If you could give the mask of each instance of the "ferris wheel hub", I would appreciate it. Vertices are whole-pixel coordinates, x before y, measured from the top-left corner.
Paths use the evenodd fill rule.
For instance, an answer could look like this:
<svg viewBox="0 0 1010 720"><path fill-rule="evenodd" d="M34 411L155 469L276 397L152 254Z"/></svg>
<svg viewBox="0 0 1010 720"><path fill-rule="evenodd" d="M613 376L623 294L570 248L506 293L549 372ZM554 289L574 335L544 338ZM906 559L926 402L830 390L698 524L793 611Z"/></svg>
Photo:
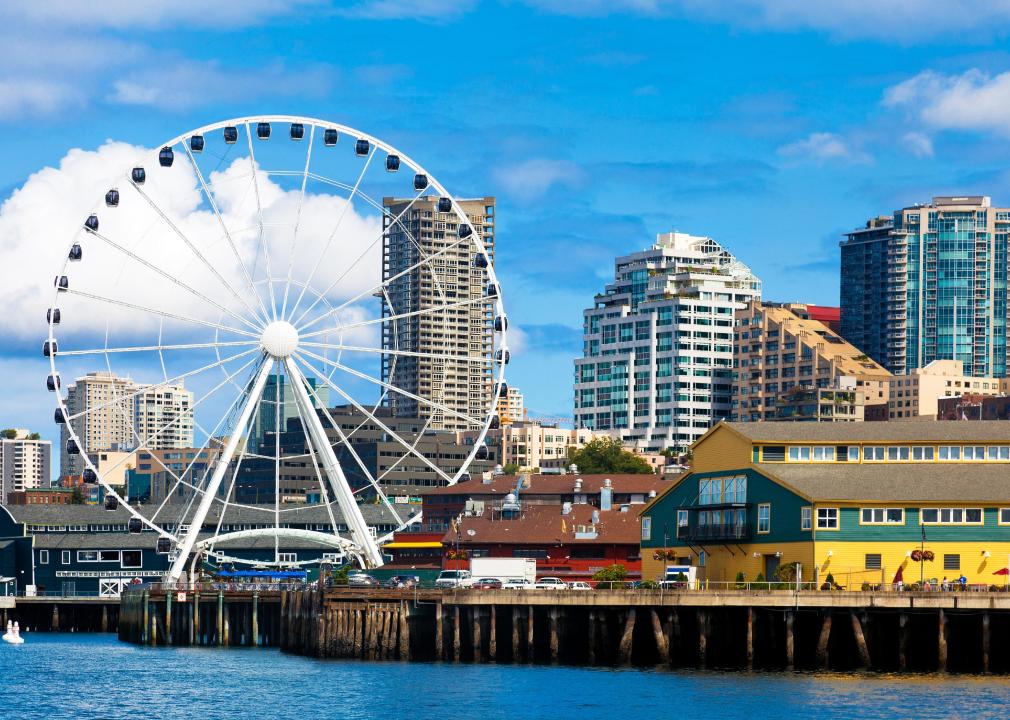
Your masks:
<svg viewBox="0 0 1010 720"><path fill-rule="evenodd" d="M261 336L260 345L265 352L275 359L284 359L294 353L298 346L299 338L298 333L293 325L285 321L275 321L266 326Z"/></svg>

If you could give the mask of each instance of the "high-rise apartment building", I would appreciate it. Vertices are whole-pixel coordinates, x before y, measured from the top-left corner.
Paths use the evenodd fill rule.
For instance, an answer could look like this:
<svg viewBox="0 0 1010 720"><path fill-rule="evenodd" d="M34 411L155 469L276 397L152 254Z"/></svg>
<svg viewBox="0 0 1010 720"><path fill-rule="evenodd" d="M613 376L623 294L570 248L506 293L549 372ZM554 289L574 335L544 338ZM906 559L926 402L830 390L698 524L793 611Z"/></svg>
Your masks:
<svg viewBox="0 0 1010 720"><path fill-rule="evenodd" d="M872 218L865 227L851 232L841 244L842 335L895 374L907 374L940 358L962 361L967 375L1001 377L1007 375L1007 239L1010 232L1010 208L994 208L986 196L934 197L931 203L896 210L891 217Z"/></svg>
<svg viewBox="0 0 1010 720"><path fill-rule="evenodd" d="M493 298L484 299L488 281L487 272L475 263L476 244L473 237L460 239L457 215L438 212L438 198L398 199L384 197L383 280L390 280L382 306L383 317L400 316L395 320L383 324L383 348L416 353L420 355L384 354L382 358L382 377L387 383L471 418L484 418L487 413L492 381L490 363L472 362L469 358L490 358L493 350ZM391 391L385 401L396 417L431 417L432 429L467 430L473 426L439 408ZM489 197L458 201L493 260L495 241L495 198ZM435 313L425 313L426 308L450 306Z"/></svg>
<svg viewBox="0 0 1010 720"><path fill-rule="evenodd" d="M766 303L756 300L736 313L732 420L745 421L792 419L835 421L863 420L862 409L865 405L882 405L887 403L891 374L862 351L841 338L825 324L811 318L806 305ZM798 392L797 388L822 391L835 390L840 392Z"/></svg>
<svg viewBox="0 0 1010 720"><path fill-rule="evenodd" d="M104 371L89 373L68 386L65 401L71 424L81 444L81 453L108 451L119 452L132 450L143 443L149 450L192 446L194 437L193 396L182 384L163 386L143 385ZM67 453L67 441L71 438L66 424L61 426L61 476L80 475L84 468L83 455Z"/></svg>
<svg viewBox="0 0 1010 720"><path fill-rule="evenodd" d="M34 489L49 488L51 484L50 466L51 458L51 443L23 429L17 429L5 434L13 437L0 437L0 504L7 504L10 493Z"/></svg>
<svg viewBox="0 0 1010 720"><path fill-rule="evenodd" d="M734 313L761 294L761 282L749 269L713 239L675 232L659 235L653 248L616 258L614 280L595 298L595 306L584 311L584 357L575 361L575 426L604 432L642 450L658 451L668 448L683 452L714 423L729 416L731 406Z"/></svg>

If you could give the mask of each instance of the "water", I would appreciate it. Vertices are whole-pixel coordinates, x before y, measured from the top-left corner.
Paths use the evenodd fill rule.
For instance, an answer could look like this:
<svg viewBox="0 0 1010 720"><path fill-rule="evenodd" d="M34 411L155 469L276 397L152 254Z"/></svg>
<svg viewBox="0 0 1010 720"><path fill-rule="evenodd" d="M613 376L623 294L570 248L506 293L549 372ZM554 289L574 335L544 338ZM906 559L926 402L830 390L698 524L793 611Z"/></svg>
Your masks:
<svg viewBox="0 0 1010 720"><path fill-rule="evenodd" d="M176 648L142 648L120 643L111 635L63 634L28 634L26 644L17 648L0 642L0 719L101 718L218 718L314 720L318 718L444 720L475 718L482 720L557 720L620 717L630 720L691 717L766 719L771 718L986 718L1003 716L1010 697L1010 679L954 676L899 677L883 675L705 673L493 665L411 664L394 662L322 661L284 655L277 650Z"/></svg>

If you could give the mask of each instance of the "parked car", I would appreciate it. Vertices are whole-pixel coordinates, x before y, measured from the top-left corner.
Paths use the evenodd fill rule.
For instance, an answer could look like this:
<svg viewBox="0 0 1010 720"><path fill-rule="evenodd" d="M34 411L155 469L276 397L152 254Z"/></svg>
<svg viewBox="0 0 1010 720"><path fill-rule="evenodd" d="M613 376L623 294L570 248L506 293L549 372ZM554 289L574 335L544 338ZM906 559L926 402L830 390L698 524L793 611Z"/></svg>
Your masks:
<svg viewBox="0 0 1010 720"><path fill-rule="evenodd" d="M537 589L546 589L559 590L568 589L568 584L559 578L555 577L542 577L533 585Z"/></svg>
<svg viewBox="0 0 1010 720"><path fill-rule="evenodd" d="M366 573L358 572L348 574L348 585L354 587L379 587L380 585L379 581Z"/></svg>
<svg viewBox="0 0 1010 720"><path fill-rule="evenodd" d="M481 590L503 589L503 583L501 579L497 578L490 578L486 577L475 580L472 587Z"/></svg>
<svg viewBox="0 0 1010 720"><path fill-rule="evenodd" d="M407 588L412 588L417 587L420 583L420 579L418 576L402 575L393 575L385 582L385 587L394 589Z"/></svg>
<svg viewBox="0 0 1010 720"><path fill-rule="evenodd" d="M442 570L435 582L435 587L441 589L462 588L471 587L473 580L469 570Z"/></svg>
<svg viewBox="0 0 1010 720"><path fill-rule="evenodd" d="M505 589L523 590L532 589L534 585L521 578L509 578L503 581L502 586Z"/></svg>
<svg viewBox="0 0 1010 720"><path fill-rule="evenodd" d="M573 590L587 591L593 589L591 585L584 581L575 581L569 584L568 589Z"/></svg>

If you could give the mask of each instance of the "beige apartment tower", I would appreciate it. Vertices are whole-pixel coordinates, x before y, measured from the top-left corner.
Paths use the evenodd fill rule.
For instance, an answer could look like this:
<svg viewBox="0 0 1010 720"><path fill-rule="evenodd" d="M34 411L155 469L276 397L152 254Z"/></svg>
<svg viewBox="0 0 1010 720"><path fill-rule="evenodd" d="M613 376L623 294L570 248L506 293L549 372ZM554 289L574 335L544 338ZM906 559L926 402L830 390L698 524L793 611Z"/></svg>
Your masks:
<svg viewBox="0 0 1010 720"><path fill-rule="evenodd" d="M924 367L905 375L896 375L892 378L888 407L890 420L903 420L921 418L937 418L938 400L945 397L956 397L969 394L982 395L1004 395L1010 387L1008 380L988 377L974 377L966 375L963 363L958 360L934 360Z"/></svg>
<svg viewBox="0 0 1010 720"><path fill-rule="evenodd" d="M382 379L389 384L471 418L486 418L491 390L491 357L493 350L493 298L485 298L489 273L474 260L478 250L474 237L460 239L458 218L453 212L439 213L437 197L402 199L384 197L383 280L388 282L385 296L381 298L383 317L398 317L383 324L383 349L405 351L412 354L382 354ZM394 416L430 419L431 430L473 430L474 426L443 409L391 391L385 399ZM495 197L458 200L493 262L495 243ZM445 308L433 313L423 312L436 306ZM472 362L482 358L487 362Z"/></svg>
<svg viewBox="0 0 1010 720"><path fill-rule="evenodd" d="M734 342L733 421L789 420L854 421L863 419L863 407L887 404L891 373L822 323L804 316L804 305L754 302L737 312ZM804 407L817 408L812 412L805 412ZM813 391L804 396L803 389Z"/></svg>

